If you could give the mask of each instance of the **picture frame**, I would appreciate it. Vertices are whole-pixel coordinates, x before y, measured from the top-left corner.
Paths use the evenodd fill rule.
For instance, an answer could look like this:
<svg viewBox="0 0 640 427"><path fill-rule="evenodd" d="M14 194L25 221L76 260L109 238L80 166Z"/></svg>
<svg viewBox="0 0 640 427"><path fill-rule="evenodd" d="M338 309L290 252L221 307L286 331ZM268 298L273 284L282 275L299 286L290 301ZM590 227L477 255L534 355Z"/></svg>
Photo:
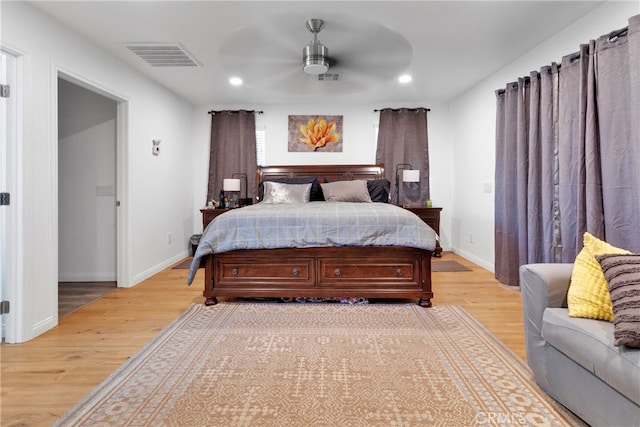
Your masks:
<svg viewBox="0 0 640 427"><path fill-rule="evenodd" d="M288 115L288 152L343 152L343 147L342 135L343 131L343 115Z"/></svg>

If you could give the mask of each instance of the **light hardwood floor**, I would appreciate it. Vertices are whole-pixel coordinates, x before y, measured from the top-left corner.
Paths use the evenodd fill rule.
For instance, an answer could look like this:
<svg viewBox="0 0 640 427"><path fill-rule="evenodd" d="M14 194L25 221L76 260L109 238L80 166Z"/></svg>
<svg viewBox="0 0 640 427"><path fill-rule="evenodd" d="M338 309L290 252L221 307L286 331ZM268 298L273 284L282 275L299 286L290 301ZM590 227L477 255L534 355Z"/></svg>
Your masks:
<svg viewBox="0 0 640 427"><path fill-rule="evenodd" d="M170 268L132 288L116 290L98 300L62 318L56 328L29 342L21 344L1 344L0 426L49 426L132 355L191 304L203 302L202 285L204 270L200 269L192 287L185 286L187 270ZM519 356L525 359L522 311L519 291L502 287L495 279L493 274L450 252L444 252L442 259L456 261L471 268L472 272L433 272L434 305L461 305Z"/></svg>

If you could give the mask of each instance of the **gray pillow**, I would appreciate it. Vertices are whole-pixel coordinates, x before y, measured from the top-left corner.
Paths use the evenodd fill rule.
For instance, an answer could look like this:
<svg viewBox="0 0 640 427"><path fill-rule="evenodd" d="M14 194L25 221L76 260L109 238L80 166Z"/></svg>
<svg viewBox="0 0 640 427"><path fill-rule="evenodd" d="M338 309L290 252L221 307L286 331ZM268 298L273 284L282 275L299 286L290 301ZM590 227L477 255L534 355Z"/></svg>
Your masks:
<svg viewBox="0 0 640 427"><path fill-rule="evenodd" d="M266 181L264 184L264 198L262 203L273 204L307 203L310 199L311 183L305 184L288 184Z"/></svg>
<svg viewBox="0 0 640 427"><path fill-rule="evenodd" d="M367 181L363 180L352 180L350 181L339 181L328 183L321 183L321 186L326 202L365 202L370 203L372 202L367 185Z"/></svg>
<svg viewBox="0 0 640 427"><path fill-rule="evenodd" d="M640 348L640 254L607 254L595 256L600 264L609 288L614 316L614 345Z"/></svg>

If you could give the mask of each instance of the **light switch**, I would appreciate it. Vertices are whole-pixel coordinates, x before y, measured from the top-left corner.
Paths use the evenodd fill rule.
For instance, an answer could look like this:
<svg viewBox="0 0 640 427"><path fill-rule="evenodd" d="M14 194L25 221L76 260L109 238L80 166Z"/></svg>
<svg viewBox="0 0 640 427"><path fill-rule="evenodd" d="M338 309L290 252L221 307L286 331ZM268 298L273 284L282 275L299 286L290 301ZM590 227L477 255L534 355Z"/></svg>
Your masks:
<svg viewBox="0 0 640 427"><path fill-rule="evenodd" d="M160 146L161 140L159 139L155 139L153 140L152 141L152 153L154 156L158 156L160 152Z"/></svg>
<svg viewBox="0 0 640 427"><path fill-rule="evenodd" d="M113 185L97 185L96 188L96 196L114 196L115 194L115 189Z"/></svg>

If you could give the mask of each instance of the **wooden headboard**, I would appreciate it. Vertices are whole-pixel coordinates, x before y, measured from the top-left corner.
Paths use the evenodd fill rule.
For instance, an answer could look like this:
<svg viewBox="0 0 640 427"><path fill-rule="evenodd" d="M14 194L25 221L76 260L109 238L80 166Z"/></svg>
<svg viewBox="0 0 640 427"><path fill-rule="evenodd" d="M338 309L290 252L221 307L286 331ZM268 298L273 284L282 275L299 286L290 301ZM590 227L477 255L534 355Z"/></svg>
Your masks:
<svg viewBox="0 0 640 427"><path fill-rule="evenodd" d="M329 182L360 179L365 180L380 179L384 178L384 165L379 164L377 165L303 165L281 166L263 166L257 168L256 183L256 192L259 186L259 183L266 180L282 178L307 177L312 176L317 177L319 182Z"/></svg>

